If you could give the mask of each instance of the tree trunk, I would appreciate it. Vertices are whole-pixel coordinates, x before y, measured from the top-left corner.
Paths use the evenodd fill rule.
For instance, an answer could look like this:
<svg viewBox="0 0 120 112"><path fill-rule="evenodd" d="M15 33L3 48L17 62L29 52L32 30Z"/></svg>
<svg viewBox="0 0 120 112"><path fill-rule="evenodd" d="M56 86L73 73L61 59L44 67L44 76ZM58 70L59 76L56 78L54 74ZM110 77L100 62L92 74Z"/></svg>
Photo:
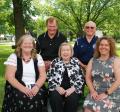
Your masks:
<svg viewBox="0 0 120 112"><path fill-rule="evenodd" d="M15 27L15 31L16 43L22 35L25 34L24 23L23 14L22 1L24 0L12 0L13 4L13 8L14 18Z"/></svg>

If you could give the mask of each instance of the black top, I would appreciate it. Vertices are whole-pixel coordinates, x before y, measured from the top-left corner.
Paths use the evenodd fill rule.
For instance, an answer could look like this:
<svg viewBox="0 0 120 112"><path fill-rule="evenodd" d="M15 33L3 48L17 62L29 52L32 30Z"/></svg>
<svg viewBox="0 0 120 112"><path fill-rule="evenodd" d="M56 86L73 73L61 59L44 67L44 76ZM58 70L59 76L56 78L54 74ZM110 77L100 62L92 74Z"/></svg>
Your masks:
<svg viewBox="0 0 120 112"><path fill-rule="evenodd" d="M67 68L65 68L65 71L63 75L63 79L61 84L61 88L62 86L65 90L71 87L70 84L70 78L68 76Z"/></svg>
<svg viewBox="0 0 120 112"><path fill-rule="evenodd" d="M43 60L48 60L52 61L54 58L58 57L58 51L60 44L66 41L67 41L65 37L62 33L58 32L56 34L52 40L48 35L48 32L47 32L45 33L44 33L38 37L36 44L36 49L38 54L39 52L41 56L42 56Z"/></svg>

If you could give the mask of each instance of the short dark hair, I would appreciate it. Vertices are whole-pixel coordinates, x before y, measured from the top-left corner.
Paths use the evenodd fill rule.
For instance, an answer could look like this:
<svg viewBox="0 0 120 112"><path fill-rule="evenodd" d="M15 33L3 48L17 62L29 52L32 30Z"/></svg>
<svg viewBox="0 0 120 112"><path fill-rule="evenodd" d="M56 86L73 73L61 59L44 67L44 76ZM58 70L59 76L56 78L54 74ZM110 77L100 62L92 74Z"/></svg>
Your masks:
<svg viewBox="0 0 120 112"><path fill-rule="evenodd" d="M58 25L58 21L57 18L56 18L52 16L50 17L46 20L46 24L47 26L48 22L51 22L56 21L57 26Z"/></svg>

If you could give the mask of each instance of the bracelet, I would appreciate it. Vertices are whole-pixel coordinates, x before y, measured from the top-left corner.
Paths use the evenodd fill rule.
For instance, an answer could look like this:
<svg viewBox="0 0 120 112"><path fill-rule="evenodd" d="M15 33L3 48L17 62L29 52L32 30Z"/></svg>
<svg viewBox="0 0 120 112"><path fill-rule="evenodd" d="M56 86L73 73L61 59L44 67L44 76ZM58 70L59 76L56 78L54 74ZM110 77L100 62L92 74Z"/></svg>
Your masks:
<svg viewBox="0 0 120 112"><path fill-rule="evenodd" d="M108 91L107 89L104 93L107 95L109 95Z"/></svg>
<svg viewBox="0 0 120 112"><path fill-rule="evenodd" d="M39 90L40 88L38 85L38 84L33 85L36 86Z"/></svg>

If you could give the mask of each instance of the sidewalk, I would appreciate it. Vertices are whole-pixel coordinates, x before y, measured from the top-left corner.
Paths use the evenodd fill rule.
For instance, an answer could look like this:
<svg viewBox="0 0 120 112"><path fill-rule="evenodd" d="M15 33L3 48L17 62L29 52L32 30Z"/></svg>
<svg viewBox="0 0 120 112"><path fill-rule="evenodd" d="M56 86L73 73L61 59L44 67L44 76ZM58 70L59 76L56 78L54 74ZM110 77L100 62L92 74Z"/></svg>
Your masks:
<svg viewBox="0 0 120 112"><path fill-rule="evenodd" d="M0 42L0 45L4 45L9 46L15 45L15 42Z"/></svg>

